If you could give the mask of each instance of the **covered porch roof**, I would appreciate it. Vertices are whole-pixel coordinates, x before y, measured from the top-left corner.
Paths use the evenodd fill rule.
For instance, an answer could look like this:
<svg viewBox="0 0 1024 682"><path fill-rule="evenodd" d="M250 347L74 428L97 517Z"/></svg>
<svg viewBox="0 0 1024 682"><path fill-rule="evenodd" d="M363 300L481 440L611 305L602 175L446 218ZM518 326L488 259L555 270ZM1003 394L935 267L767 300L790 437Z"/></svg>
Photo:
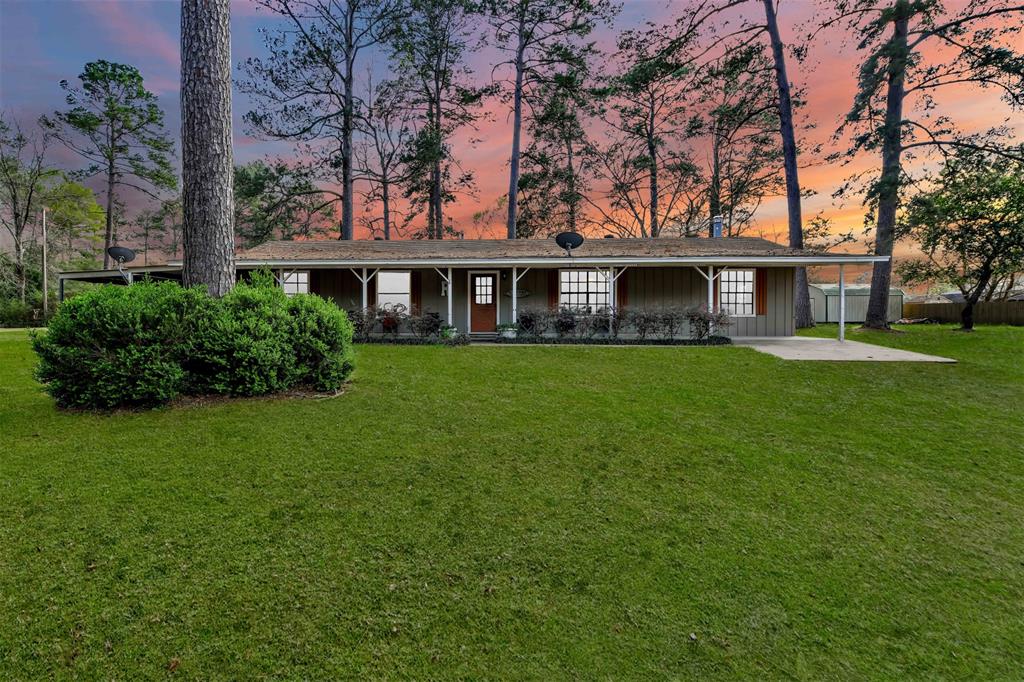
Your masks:
<svg viewBox="0 0 1024 682"><path fill-rule="evenodd" d="M586 241L569 255L551 239L498 240L332 241L272 241L238 253L237 265L244 268L261 267L476 267L480 266L573 267L585 266L750 265L754 266L817 265L848 263L869 263L888 260L886 256L832 253L793 249L761 238L734 237L722 238L594 239Z"/></svg>
<svg viewBox="0 0 1024 682"><path fill-rule="evenodd" d="M699 238L618 239L588 239L569 256L551 239L495 240L406 240L400 241L362 240L272 241L238 252L235 265L244 271L262 267L299 269L344 268L384 268L515 267L556 268L578 267L671 266L798 266L864 264L888 260L887 256L827 252L793 249L764 239L751 237ZM179 279L182 260L173 258L163 262L126 266L124 271L135 276L149 275L154 278ZM61 272L60 279L96 282L119 282L124 280L117 269Z"/></svg>

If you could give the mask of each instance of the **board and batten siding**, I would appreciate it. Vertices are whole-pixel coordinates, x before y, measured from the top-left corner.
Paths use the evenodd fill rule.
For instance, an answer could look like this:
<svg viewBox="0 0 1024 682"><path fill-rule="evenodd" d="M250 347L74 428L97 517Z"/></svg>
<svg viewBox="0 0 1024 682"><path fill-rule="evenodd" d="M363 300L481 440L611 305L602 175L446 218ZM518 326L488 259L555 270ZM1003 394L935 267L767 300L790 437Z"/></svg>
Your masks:
<svg viewBox="0 0 1024 682"><path fill-rule="evenodd" d="M676 268L661 268L630 268L621 277L625 278L628 294L627 308L656 308L670 306L692 307L707 303L707 280L692 267ZM794 268L765 268L767 285L766 314L752 317L734 317L727 336L792 336L795 332L794 305Z"/></svg>
<svg viewBox="0 0 1024 682"><path fill-rule="evenodd" d="M670 306L685 307L699 306L707 301L707 283L704 277L691 267L664 267L644 268L628 268L619 278L626 288L626 309L656 309ZM765 314L752 317L733 317L733 323L726 333L730 336L790 336L795 333L794 314L794 268L765 268L767 288ZM310 271L310 290L333 301L347 310L358 310L361 305L361 285L357 277L347 269L315 269ZM549 269L532 268L519 279L519 310L548 307L550 299L557 300L557 292L548 292L552 281L558 282ZM447 316L447 301L441 294L442 278L433 268L419 270L421 308L423 312L439 312L444 320ZM454 289L453 312L454 326L463 330L468 328L467 308L469 269L453 269ZM499 268L498 276L499 322L511 322L511 268ZM369 304L375 303L375 281L369 285Z"/></svg>

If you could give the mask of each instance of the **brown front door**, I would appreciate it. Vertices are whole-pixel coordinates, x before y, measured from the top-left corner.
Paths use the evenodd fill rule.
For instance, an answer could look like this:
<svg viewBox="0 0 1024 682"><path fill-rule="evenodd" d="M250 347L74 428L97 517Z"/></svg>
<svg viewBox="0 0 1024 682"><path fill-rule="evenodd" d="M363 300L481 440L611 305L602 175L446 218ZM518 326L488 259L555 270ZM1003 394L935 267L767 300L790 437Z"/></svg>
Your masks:
<svg viewBox="0 0 1024 682"><path fill-rule="evenodd" d="M472 273L470 277L470 332L496 332L497 318L497 282L495 274L480 274Z"/></svg>

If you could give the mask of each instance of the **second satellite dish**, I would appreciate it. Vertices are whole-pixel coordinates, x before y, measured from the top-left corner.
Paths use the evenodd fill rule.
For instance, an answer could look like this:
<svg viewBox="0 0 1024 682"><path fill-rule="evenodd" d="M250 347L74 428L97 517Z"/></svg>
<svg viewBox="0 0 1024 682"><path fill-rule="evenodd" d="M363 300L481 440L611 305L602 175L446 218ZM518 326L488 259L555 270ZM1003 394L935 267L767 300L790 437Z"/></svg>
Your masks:
<svg viewBox="0 0 1024 682"><path fill-rule="evenodd" d="M558 234L555 238L556 244L567 251L567 255L571 256L573 250L579 247L584 241L584 237L578 233L572 232L565 232Z"/></svg>

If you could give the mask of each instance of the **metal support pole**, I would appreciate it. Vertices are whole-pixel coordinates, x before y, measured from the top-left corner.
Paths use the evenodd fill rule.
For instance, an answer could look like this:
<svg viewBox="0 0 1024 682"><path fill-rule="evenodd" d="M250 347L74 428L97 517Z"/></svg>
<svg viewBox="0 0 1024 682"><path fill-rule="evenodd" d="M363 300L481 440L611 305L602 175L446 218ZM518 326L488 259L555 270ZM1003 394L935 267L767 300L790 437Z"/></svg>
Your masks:
<svg viewBox="0 0 1024 682"><path fill-rule="evenodd" d="M368 284L367 269L364 267L362 270L362 275L361 279L362 285L362 309L365 310L368 308Z"/></svg>
<svg viewBox="0 0 1024 682"><path fill-rule="evenodd" d="M707 278L708 282L707 297L707 307L709 312L713 312L714 304L714 266L708 266L708 274Z"/></svg>
<svg viewBox="0 0 1024 682"><path fill-rule="evenodd" d="M447 272L447 277L448 281L447 288L447 325L454 327L453 310L454 281L453 278L452 268L448 267Z"/></svg>
<svg viewBox="0 0 1024 682"><path fill-rule="evenodd" d="M518 295L518 268L513 265L512 274L512 289L511 293L512 299L512 304L511 308L512 312L512 323L517 325L518 319L518 309L517 305Z"/></svg>
<svg viewBox="0 0 1024 682"><path fill-rule="evenodd" d="M845 321L846 317L845 304L845 282L844 269L842 263L839 266L839 332L838 337L840 342L845 341Z"/></svg>

